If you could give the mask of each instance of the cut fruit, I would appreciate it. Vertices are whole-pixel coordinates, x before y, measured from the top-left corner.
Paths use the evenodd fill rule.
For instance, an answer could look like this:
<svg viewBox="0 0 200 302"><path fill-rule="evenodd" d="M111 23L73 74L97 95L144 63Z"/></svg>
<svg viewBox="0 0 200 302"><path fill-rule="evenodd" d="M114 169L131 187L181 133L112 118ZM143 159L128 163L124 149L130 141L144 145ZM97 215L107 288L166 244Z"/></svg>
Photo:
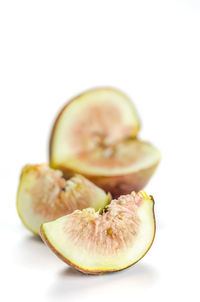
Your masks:
<svg viewBox="0 0 200 302"><path fill-rule="evenodd" d="M129 195L125 195L118 198L118 200L113 200L104 210L102 214L90 208L85 209L81 211L77 210L70 214L51 222L42 224L41 227L41 236L45 243L52 249L55 254L68 264L85 273L92 274L97 274L122 270L134 264L144 256L151 246L154 239L155 233L154 200L152 196L148 196L143 190L137 194L133 192Z"/></svg>
<svg viewBox="0 0 200 302"><path fill-rule="evenodd" d="M71 213L77 209L83 209L87 207L93 207L96 211L102 208L102 209L109 203L111 196L96 186L84 177L80 175L76 175L67 181L62 177L62 172L58 170L53 170L46 164L41 164L39 165L32 165L24 167L21 174L17 197L17 209L20 217L25 226L35 234L39 235L40 231L40 226L42 223L54 220L64 215Z"/></svg>
<svg viewBox="0 0 200 302"><path fill-rule="evenodd" d="M74 99L66 105L60 113L54 125L50 142L50 164L52 168L56 168L62 170L65 177L69 177L75 173L80 173L102 188L109 192L116 198L120 195L129 193L133 190L138 191L144 187L152 175L160 160L160 154L158 150L149 143L137 140L136 136L139 130L139 120L133 105L129 98L118 90L106 88L99 88L87 92Z"/></svg>

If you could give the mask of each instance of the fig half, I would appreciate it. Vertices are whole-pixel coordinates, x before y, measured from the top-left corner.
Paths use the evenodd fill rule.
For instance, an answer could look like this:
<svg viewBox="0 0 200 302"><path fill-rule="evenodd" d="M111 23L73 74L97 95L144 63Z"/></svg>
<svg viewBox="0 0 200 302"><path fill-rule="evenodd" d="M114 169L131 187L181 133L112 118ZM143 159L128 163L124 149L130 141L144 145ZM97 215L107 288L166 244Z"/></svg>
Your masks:
<svg viewBox="0 0 200 302"><path fill-rule="evenodd" d="M90 207L81 211L77 210L71 214L65 216L49 223L45 223L41 225L41 236L44 242L52 249L55 254L61 258L64 262L85 273L92 274L98 274L122 270L132 265L138 261L144 256L151 246L154 239L155 233L154 203L152 196L148 196L143 190L137 194L133 192L129 195L125 195L118 198L118 200L113 200L101 214Z"/></svg>
<svg viewBox="0 0 200 302"><path fill-rule="evenodd" d="M65 177L69 177L75 173L79 173L85 176L97 185L106 191L111 193L113 197L118 197L123 194L127 194L133 191L139 191L144 187L152 175L158 164L160 159L160 153L155 147L148 143L140 141L136 137L140 127L139 120L135 109L130 99L120 91L108 88L100 88L85 92L74 99L65 106L58 116L52 131L50 143L50 167L62 170Z"/></svg>
<svg viewBox="0 0 200 302"><path fill-rule="evenodd" d="M71 213L77 209L83 209L87 207L93 207L96 211L102 208L102 209L108 204L112 197L96 186L84 177L80 175L76 175L67 181L62 177L62 172L58 170L53 170L46 164L41 164L39 165L30 165L24 167L21 174L17 197L17 209L20 217L25 226L35 234L39 235L40 231L40 226L42 223L54 220L64 215Z"/></svg>

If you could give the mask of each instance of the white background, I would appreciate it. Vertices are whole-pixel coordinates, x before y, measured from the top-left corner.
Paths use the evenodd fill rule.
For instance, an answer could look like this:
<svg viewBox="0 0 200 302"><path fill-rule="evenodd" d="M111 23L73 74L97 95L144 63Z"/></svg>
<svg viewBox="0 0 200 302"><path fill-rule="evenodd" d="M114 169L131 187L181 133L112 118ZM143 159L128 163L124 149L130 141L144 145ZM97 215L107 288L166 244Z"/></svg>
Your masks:
<svg viewBox="0 0 200 302"><path fill-rule="evenodd" d="M0 266L1 278L0 301L88 301L184 301L199 301L199 271L200 195L199 190L200 152L199 141L200 119L200 6L199 0L138 1L96 0L50 1L5 0L0 2L0 132L0 181L1 197L0 220ZM157 221L157 231L154 244L146 256L134 266L122 272L98 276L86 276L70 268L53 255L43 243L23 227L16 213L15 200L20 171L23 165L30 163L38 163L47 161L48 140L52 123L58 111L69 98L89 88L104 85L120 88L132 98L142 121L142 129L140 137L155 144L162 151L162 161L156 173L146 188L147 193L154 195Z"/></svg>

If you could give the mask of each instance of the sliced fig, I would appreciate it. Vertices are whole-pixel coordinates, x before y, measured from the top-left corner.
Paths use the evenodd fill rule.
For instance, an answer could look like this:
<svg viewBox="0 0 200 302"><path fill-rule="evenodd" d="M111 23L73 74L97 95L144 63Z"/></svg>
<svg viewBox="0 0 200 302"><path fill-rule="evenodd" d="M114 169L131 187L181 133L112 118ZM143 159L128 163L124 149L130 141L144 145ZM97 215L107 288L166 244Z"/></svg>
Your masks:
<svg viewBox="0 0 200 302"><path fill-rule="evenodd" d="M143 188L150 178L158 164L160 159L160 154L158 150L149 143L140 141L136 137L140 127L138 117L133 105L129 98L121 92L117 90L106 88L98 88L87 92L77 97L67 104L60 113L54 125L50 142L50 163L51 167L59 169L63 171L65 177L69 177L75 173L80 173L105 190L110 192L115 198L120 195L129 193L133 190L138 191Z"/></svg>
<svg viewBox="0 0 200 302"><path fill-rule="evenodd" d="M87 207L93 207L96 211L101 208L103 209L109 202L111 198L109 194L107 194L84 177L80 175L76 175L67 181L62 177L62 172L58 170L53 170L46 164L42 164L38 165L30 165L24 167L21 174L17 197L17 209L20 217L25 226L35 234L39 235L40 231L40 226L42 223L54 220L64 215L71 213L77 209L83 209Z"/></svg>
<svg viewBox="0 0 200 302"><path fill-rule="evenodd" d="M118 198L118 200L113 200L101 214L90 207L81 211L77 210L70 214L51 222L42 224L41 227L41 236L44 242L52 249L55 254L68 264L85 273L92 274L97 274L122 270L134 264L144 256L151 246L154 239L155 231L154 202L152 196L148 196L143 190L137 194L133 192L129 195L125 195Z"/></svg>

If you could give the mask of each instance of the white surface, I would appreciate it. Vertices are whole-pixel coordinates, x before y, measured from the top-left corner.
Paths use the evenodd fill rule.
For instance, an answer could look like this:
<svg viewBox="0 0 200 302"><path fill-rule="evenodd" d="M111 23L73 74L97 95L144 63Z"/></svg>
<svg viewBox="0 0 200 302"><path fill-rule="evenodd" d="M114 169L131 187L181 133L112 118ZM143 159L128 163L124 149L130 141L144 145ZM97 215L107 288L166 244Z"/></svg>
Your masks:
<svg viewBox="0 0 200 302"><path fill-rule="evenodd" d="M200 8L199 1L190 0L176 1L87 1L8 1L0 1L0 79L1 87L0 91L1 167L0 171L1 187L0 234L1 241L0 258L1 281L0 300L5 301L103 301L184 301L199 301L199 249L200 211L199 182L200 155L199 140L200 120L199 116L200 92ZM27 163L39 163L47 160L47 146L50 127L58 110L68 98L88 88L101 85L115 86L122 89L133 99L141 117L143 126L140 136L155 143L161 149L163 157L162 163L146 189L148 193L154 195L156 204L157 230L156 239L149 253L135 266L119 273L99 276L86 276L68 267L57 258L36 238L23 227L16 213L15 200L19 174L22 166Z"/></svg>

